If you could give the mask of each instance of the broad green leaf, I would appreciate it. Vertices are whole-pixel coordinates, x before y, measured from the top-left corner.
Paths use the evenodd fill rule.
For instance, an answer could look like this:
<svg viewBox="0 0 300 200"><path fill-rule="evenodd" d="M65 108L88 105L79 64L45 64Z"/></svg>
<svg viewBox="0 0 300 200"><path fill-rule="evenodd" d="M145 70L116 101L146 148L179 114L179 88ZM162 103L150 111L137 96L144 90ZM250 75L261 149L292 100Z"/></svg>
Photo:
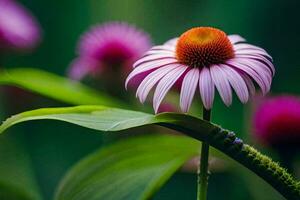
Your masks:
<svg viewBox="0 0 300 200"><path fill-rule="evenodd" d="M198 140L207 142L212 146L226 154L258 175L280 192L284 196L288 199L295 200L300 199L300 183L293 178L287 171L274 162L268 157L260 153L252 147L244 143L236 137L234 133L230 132L208 122L189 115L174 113L163 113L158 115L154 115L138 112L101 106L78 106L67 108L46 108L25 112L14 116L6 120L0 127L0 133L15 124L22 122L31 120L50 119L63 121L79 125L87 128L104 131L118 131L141 126L155 124L167 127L184 133Z"/></svg>
<svg viewBox="0 0 300 200"><path fill-rule="evenodd" d="M66 78L44 71L36 69L26 68L17 68L15 69L5 70L0 72L0 85L7 85L16 86L39 94L60 101L74 105L84 105L88 104L113 106L118 107L125 105L118 100L96 91L78 82L70 80Z"/></svg>
<svg viewBox="0 0 300 200"><path fill-rule="evenodd" d="M0 140L0 200L40 200L41 198L38 187L36 182L34 173L32 170L32 166L30 162L30 157L23 144L21 138L17 137L7 134L9 135L1 135Z"/></svg>
<svg viewBox="0 0 300 200"><path fill-rule="evenodd" d="M51 119L64 121L82 126L88 128L104 131L117 131L139 126L150 123L154 123L155 118L153 118L153 115L140 112L111 108L108 108L103 106L75 106L77 107L59 108L51 108L39 109L22 113L14 116L8 119L0 128L0 133L4 131L7 128L13 125L24 121L44 119Z"/></svg>
<svg viewBox="0 0 300 200"><path fill-rule="evenodd" d="M185 161L197 155L201 144L197 141L184 136L158 135L149 135L147 136L140 136L129 139L123 140L107 147L103 148L84 159L77 164L70 170L62 181L56 194L56 200L97 200L101 199L110 200L121 200L125 199L136 200L145 200L150 198L169 178Z"/></svg>

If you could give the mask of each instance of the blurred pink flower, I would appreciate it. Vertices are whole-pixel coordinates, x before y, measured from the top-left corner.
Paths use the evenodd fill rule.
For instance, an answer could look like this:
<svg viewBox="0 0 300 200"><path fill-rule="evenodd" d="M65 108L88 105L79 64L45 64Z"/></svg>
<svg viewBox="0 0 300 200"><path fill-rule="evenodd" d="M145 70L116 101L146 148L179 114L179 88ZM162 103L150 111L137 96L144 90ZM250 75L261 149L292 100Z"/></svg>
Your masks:
<svg viewBox="0 0 300 200"><path fill-rule="evenodd" d="M300 98L295 96L281 96L277 97L273 97L262 100L259 104L255 112L253 120L253 125L255 136L260 141L264 144L272 146L275 146L287 144L289 145L296 144L300 144Z"/></svg>
<svg viewBox="0 0 300 200"><path fill-rule="evenodd" d="M159 108L158 111L158 113L169 112L176 112L177 110L175 106L169 103L162 103Z"/></svg>
<svg viewBox="0 0 300 200"><path fill-rule="evenodd" d="M122 71L123 73L127 73L134 62L151 47L151 42L149 36L144 32L124 22L111 22L100 25L94 26L82 36L79 42L78 53L78 57L71 64L69 71L69 76L74 79L80 80L85 76L98 74L104 71L109 71L114 73L115 77L118 71Z"/></svg>
<svg viewBox="0 0 300 200"><path fill-rule="evenodd" d="M152 48L140 59L133 65L134 68L127 78L126 85L139 74L144 73L144 78L137 90L136 95L142 103L145 101L151 89L156 86L153 99L153 106L156 114L162 101L173 85L181 84L180 107L183 112L188 112L197 88L198 88L204 105L206 109L212 108L215 92L215 85L224 103L228 106L232 103L232 94L231 87L234 89L242 103L246 103L251 95L255 93L254 81L258 84L264 94L270 90L271 82L275 72L271 56L263 49L253 45L247 44L243 38L237 35L231 35L227 36L224 32L218 29L209 27L198 27L193 28L182 34L179 38L175 38L162 45L156 46Z"/></svg>
<svg viewBox="0 0 300 200"><path fill-rule="evenodd" d="M26 50L31 49L36 46L39 41L41 36L39 24L29 11L19 4L13 0L0 0L0 49Z"/></svg>

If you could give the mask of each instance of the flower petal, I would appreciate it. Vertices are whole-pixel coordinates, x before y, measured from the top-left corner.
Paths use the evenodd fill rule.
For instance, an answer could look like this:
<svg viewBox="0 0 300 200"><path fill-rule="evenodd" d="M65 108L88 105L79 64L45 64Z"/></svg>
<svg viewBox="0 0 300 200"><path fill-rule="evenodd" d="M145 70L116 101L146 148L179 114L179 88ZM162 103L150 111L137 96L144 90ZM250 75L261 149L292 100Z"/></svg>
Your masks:
<svg viewBox="0 0 300 200"><path fill-rule="evenodd" d="M178 67L169 73L161 79L156 88L153 99L153 106L154 108L156 114L162 101L166 94L174 84L180 77L185 71L188 67L183 65L178 65Z"/></svg>
<svg viewBox="0 0 300 200"><path fill-rule="evenodd" d="M180 105L182 112L188 112L189 109L191 105L196 89L198 85L199 79L199 70L198 68L194 68L187 72L187 73L184 78L182 84L180 96Z"/></svg>
<svg viewBox="0 0 300 200"><path fill-rule="evenodd" d="M241 75L245 82L248 88L250 95L253 96L255 95L255 86L253 82L249 76L246 74L242 73L239 75Z"/></svg>
<svg viewBox="0 0 300 200"><path fill-rule="evenodd" d="M231 105L232 101L232 93L230 85L228 79L227 74L222 70L220 66L216 65L214 65L210 67L211 76L214 83L223 101L227 106Z"/></svg>
<svg viewBox="0 0 300 200"><path fill-rule="evenodd" d="M257 71L254 70L250 67L244 63L239 59L237 58L236 58L226 61L226 65L227 64L233 67L234 67L243 71L256 81L258 85L259 85L261 89L263 94L266 94L268 90L267 88L267 84L266 82Z"/></svg>
<svg viewBox="0 0 300 200"><path fill-rule="evenodd" d="M170 59L176 59L175 56L171 56L169 55L167 56L159 54L154 54L156 55L149 55L142 58L137 61L133 64L133 68L135 68L144 63L148 63L146 62L161 60L168 59L172 58Z"/></svg>
<svg viewBox="0 0 300 200"><path fill-rule="evenodd" d="M241 76L236 70L231 67L227 65L220 65L220 67L227 75L228 80L235 91L237 95L242 103L246 103L248 101L249 95L248 89L246 84L244 80Z"/></svg>
<svg viewBox="0 0 300 200"><path fill-rule="evenodd" d="M174 56L175 58L175 52L171 51L164 50L160 49L162 50L150 50L146 52L143 56L144 57L151 55L154 55L159 54L165 56Z"/></svg>
<svg viewBox="0 0 300 200"><path fill-rule="evenodd" d="M267 64L259 60L250 58L249 58L242 58L246 60L247 59L248 63L249 61L249 65L251 65L254 70L255 67L255 69L259 68L263 70L264 70L265 74L269 79L270 84L271 83L273 75L273 71L267 66L269 65L265 65Z"/></svg>
<svg viewBox="0 0 300 200"><path fill-rule="evenodd" d="M78 57L80 58L76 58L71 64L68 72L68 76L72 79L76 80L80 80L90 73L91 73L97 69L98 72L100 72L102 68L101 67L101 66L96 60L88 58L84 58Z"/></svg>
<svg viewBox="0 0 300 200"><path fill-rule="evenodd" d="M168 46L175 47L179 38L177 37L172 39L171 39L164 43L164 45Z"/></svg>
<svg viewBox="0 0 300 200"><path fill-rule="evenodd" d="M172 65L165 66L158 69L146 76L139 86L136 93L136 96L139 97L140 102L143 103L146 99L151 89L156 85L158 81L171 71L177 68L178 66L178 64L170 64Z"/></svg>
<svg viewBox="0 0 300 200"><path fill-rule="evenodd" d="M234 44L233 46L234 50L249 49L261 50L262 51L266 53L267 53L264 49L257 46L246 43L237 43L239 44Z"/></svg>
<svg viewBox="0 0 300 200"><path fill-rule="evenodd" d="M259 62L259 61L247 58L241 58L240 61L241 62L245 64L251 68L258 73L264 82L266 86L267 90L268 92L269 90L271 85L272 79L272 73L268 67L263 63Z"/></svg>
<svg viewBox="0 0 300 200"><path fill-rule="evenodd" d="M236 34L232 34L234 35L228 35L228 38L232 44L238 43L241 42L245 42L246 40L242 37Z"/></svg>
<svg viewBox="0 0 300 200"><path fill-rule="evenodd" d="M151 51L154 50L163 50L173 52L175 51L175 47L170 46L166 45L157 45L159 46L155 46L150 49Z"/></svg>
<svg viewBox="0 0 300 200"><path fill-rule="evenodd" d="M200 94L204 107L209 110L212 107L214 98L214 91L215 93L214 85L213 81L211 77L210 70L206 67L201 70L199 80L199 86Z"/></svg>
<svg viewBox="0 0 300 200"><path fill-rule="evenodd" d="M128 52L131 55L129 59L133 59L134 60L144 54L152 45L148 34L126 23L122 22L110 22L99 25L93 26L85 33L81 37L80 42L78 48L78 52L80 56L95 56L99 58L106 53L108 49L113 48L121 48Z"/></svg>
<svg viewBox="0 0 300 200"><path fill-rule="evenodd" d="M250 54L252 55L246 54L242 54L244 55L236 55L237 58L247 58L251 60L256 60L261 62L265 64L263 65L265 65L271 70L272 74L273 77L275 74L275 70L274 66L270 60L269 60L263 56L259 55L255 54L257 55Z"/></svg>
<svg viewBox="0 0 300 200"><path fill-rule="evenodd" d="M265 52L258 49L237 49L239 50L235 50L235 55L257 55L257 54L261 56L263 56L270 59L271 61L272 59L272 57L268 54Z"/></svg>
<svg viewBox="0 0 300 200"><path fill-rule="evenodd" d="M127 88L128 84L130 80L139 74L143 73L144 72L158 68L171 64L176 63L176 60L172 59L167 59L163 60L155 61L143 64L135 68L134 69L128 76L125 82L125 86L127 90Z"/></svg>

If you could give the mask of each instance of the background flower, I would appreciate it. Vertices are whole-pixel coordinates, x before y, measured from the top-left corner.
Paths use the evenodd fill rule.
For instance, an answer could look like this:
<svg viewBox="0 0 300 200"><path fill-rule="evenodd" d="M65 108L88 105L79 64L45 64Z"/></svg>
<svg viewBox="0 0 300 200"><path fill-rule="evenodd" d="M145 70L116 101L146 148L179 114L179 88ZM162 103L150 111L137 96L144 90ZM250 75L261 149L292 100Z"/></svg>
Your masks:
<svg viewBox="0 0 300 200"><path fill-rule="evenodd" d="M86 32L80 39L77 54L78 52L78 57L72 63L70 67L69 74L71 78L79 80L88 75L96 76L102 73L104 73L111 78L113 77L114 79L118 76L124 75L124 73L127 73L134 61L136 61L144 52L150 48L151 44L149 36L144 32L124 22L111 22L100 25L96 25Z"/></svg>
<svg viewBox="0 0 300 200"><path fill-rule="evenodd" d="M158 113L167 112L176 112L177 110L175 106L173 104L169 103L162 103L158 111Z"/></svg>
<svg viewBox="0 0 300 200"><path fill-rule="evenodd" d="M29 11L19 4L13 0L0 0L0 49L4 49L25 50L30 49L36 46L39 41L41 36L39 24Z"/></svg>
<svg viewBox="0 0 300 200"><path fill-rule="evenodd" d="M275 147L289 147L296 146L300 144L300 98L296 96L286 95L285 96L271 97L263 100L258 106L255 112L253 120L253 125L254 129L255 137L264 144Z"/></svg>

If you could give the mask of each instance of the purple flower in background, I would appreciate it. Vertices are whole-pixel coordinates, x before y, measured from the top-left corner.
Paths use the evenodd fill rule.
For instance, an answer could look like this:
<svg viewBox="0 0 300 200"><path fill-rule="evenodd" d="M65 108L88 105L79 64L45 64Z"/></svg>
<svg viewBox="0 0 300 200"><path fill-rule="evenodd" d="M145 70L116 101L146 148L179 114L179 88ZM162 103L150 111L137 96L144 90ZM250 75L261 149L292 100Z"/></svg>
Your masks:
<svg viewBox="0 0 300 200"><path fill-rule="evenodd" d="M113 22L95 26L94 26L81 37L78 49L78 57L71 64L69 71L69 76L74 79L80 80L87 75L95 75L105 71L110 72L116 76L118 72L127 73L134 62L146 52L151 46L151 42L149 36L144 32L124 22Z"/></svg>
<svg viewBox="0 0 300 200"><path fill-rule="evenodd" d="M259 104L255 112L253 120L254 136L264 144L276 147L285 145L292 146L293 144L300 145L300 98L295 96L278 96L280 97L275 97L264 99Z"/></svg>
<svg viewBox="0 0 300 200"><path fill-rule="evenodd" d="M159 108L158 113L169 112L176 112L177 110L175 106L170 103L162 103Z"/></svg>
<svg viewBox="0 0 300 200"><path fill-rule="evenodd" d="M126 86L137 76L143 73L144 77L137 90L137 96L142 103L145 101L151 89L156 86L153 99L153 106L156 114L162 101L172 86L181 84L180 107L183 112L188 112L197 88L198 88L204 105L206 109L211 109L213 103L216 87L224 103L228 106L232 103L232 95L231 86L235 91L240 100L244 103L248 101L250 95L255 93L254 81L258 84L264 94L270 90L271 82L275 72L271 56L263 49L253 45L247 44L243 38L237 35L231 35L227 36L224 32L218 29L209 27L199 27L193 28L182 34L179 38L175 38L162 45L156 46L152 48L140 59L133 65L134 69L129 75L126 81Z"/></svg>
<svg viewBox="0 0 300 200"><path fill-rule="evenodd" d="M39 25L35 18L31 14L30 12L21 5L16 2L12 0L0 0L0 49L26 50L35 47L40 40L41 35Z"/></svg>

